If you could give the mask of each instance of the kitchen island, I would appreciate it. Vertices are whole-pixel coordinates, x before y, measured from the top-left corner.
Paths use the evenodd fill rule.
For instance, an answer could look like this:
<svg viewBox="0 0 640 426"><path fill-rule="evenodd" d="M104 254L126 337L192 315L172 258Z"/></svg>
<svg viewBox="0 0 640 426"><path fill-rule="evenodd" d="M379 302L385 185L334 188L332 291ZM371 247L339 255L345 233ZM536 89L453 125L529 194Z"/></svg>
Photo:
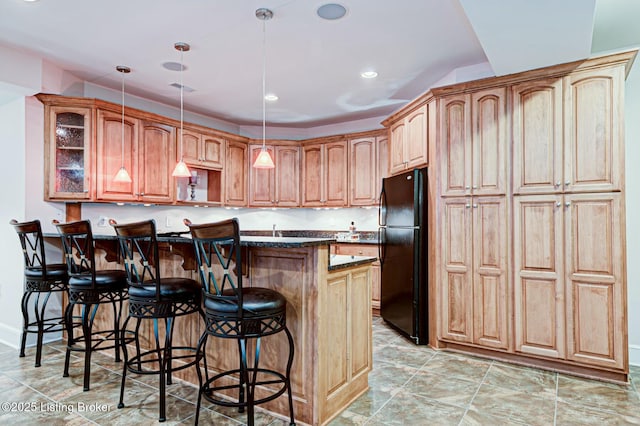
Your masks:
<svg viewBox="0 0 640 426"><path fill-rule="evenodd" d="M244 251L243 280L245 286L273 288L287 298L287 324L293 336L295 349L291 378L296 422L300 424L324 425L368 389L368 374L372 367L371 314L371 264L376 258L361 256L330 255L330 245L335 239L285 237L243 236L240 241ZM198 280L192 242L188 237L168 236L159 238L162 276L181 276ZM208 367L212 373L238 368L237 345L231 341L211 338L207 350ZM288 353L288 346L284 335L278 334L263 339L261 350L261 365L277 370L284 371ZM174 346L191 345L198 340L203 328L202 319L193 315L177 319L174 334ZM118 257L117 241L114 236L95 236L99 268L121 268ZM288 408L287 397L283 396L260 407L287 418ZM187 369L174 374L180 378L197 385L195 369ZM143 344L150 346L152 331L150 326L140 332L144 335ZM108 323L112 320L105 315L95 321ZM56 234L48 234L47 240L56 243ZM264 391L256 389L257 397Z"/></svg>

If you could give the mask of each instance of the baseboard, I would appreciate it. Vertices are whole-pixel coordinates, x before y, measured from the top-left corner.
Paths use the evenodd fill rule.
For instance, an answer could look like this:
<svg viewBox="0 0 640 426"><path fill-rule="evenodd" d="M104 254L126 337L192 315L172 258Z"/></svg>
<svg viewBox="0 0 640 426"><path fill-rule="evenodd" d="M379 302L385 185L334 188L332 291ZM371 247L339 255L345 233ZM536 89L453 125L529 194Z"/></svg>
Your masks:
<svg viewBox="0 0 640 426"><path fill-rule="evenodd" d="M15 328L7 326L6 324L0 323L0 342L11 347L15 349L19 348L21 332L21 328Z"/></svg>
<svg viewBox="0 0 640 426"><path fill-rule="evenodd" d="M640 345L629 345L629 364L632 365L636 366L640 366Z"/></svg>

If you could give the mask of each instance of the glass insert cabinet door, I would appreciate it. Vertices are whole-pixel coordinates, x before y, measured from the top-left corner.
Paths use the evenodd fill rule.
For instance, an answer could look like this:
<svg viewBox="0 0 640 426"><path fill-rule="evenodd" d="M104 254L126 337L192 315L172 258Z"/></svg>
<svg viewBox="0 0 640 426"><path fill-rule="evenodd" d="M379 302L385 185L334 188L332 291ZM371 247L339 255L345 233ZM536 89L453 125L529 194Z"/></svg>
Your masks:
<svg viewBox="0 0 640 426"><path fill-rule="evenodd" d="M49 115L49 160L44 164L49 166L48 177L48 199L90 199L91 146L91 109L79 108L51 107Z"/></svg>

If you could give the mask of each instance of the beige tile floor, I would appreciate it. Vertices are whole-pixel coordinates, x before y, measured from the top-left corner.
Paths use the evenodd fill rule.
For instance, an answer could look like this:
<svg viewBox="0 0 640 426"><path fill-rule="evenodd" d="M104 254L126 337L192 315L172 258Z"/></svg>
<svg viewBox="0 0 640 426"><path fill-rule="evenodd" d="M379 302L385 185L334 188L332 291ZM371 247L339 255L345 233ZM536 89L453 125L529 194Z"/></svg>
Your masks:
<svg viewBox="0 0 640 426"><path fill-rule="evenodd" d="M472 357L417 347L386 326L379 318L374 323L374 368L369 377L370 390L331 422L331 426L354 425L613 425L640 424L640 367L631 367L631 384L622 386ZM125 409L116 409L119 392L121 365L99 352L95 354L92 369L92 387L90 392L82 392L82 361L78 358L73 358L70 378L61 378L65 347L60 343L51 343L45 347L42 368L33 368L34 349L29 349L26 358L19 358L15 349L0 344L0 424L29 425L44 423L48 426L59 425L133 425L156 424L158 411L157 378L131 375L127 384ZM168 387L167 409L168 417L166 424L193 424L196 393L194 387L178 382ZM229 409L208 406L200 412L200 424L215 425L241 425L246 416ZM279 426L288 424L265 413L258 413L255 424Z"/></svg>

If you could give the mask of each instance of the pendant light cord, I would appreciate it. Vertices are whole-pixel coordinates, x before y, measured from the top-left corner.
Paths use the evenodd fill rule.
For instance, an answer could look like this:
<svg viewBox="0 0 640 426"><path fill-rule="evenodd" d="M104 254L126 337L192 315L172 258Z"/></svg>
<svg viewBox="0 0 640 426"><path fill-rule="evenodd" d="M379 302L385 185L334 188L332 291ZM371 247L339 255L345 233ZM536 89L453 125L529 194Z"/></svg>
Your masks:
<svg viewBox="0 0 640 426"><path fill-rule="evenodd" d="M262 121L263 133L262 137L263 141L263 145L262 149L266 151L266 98L265 100L266 92L266 20L263 20L263 59L262 82L262 104L263 108L262 115Z"/></svg>
<svg viewBox="0 0 640 426"><path fill-rule="evenodd" d="M183 93L184 90L183 77L184 68L183 61L184 50L181 49L180 68L180 161L183 161L183 118L184 114L183 99L184 98Z"/></svg>
<svg viewBox="0 0 640 426"><path fill-rule="evenodd" d="M124 124L125 118L124 120L125 91L124 72L122 72L121 94L122 100L121 105L122 103L121 119L122 123L121 128L121 159L122 163L121 165L123 169L124 167L124 133L125 135L124 128Z"/></svg>

